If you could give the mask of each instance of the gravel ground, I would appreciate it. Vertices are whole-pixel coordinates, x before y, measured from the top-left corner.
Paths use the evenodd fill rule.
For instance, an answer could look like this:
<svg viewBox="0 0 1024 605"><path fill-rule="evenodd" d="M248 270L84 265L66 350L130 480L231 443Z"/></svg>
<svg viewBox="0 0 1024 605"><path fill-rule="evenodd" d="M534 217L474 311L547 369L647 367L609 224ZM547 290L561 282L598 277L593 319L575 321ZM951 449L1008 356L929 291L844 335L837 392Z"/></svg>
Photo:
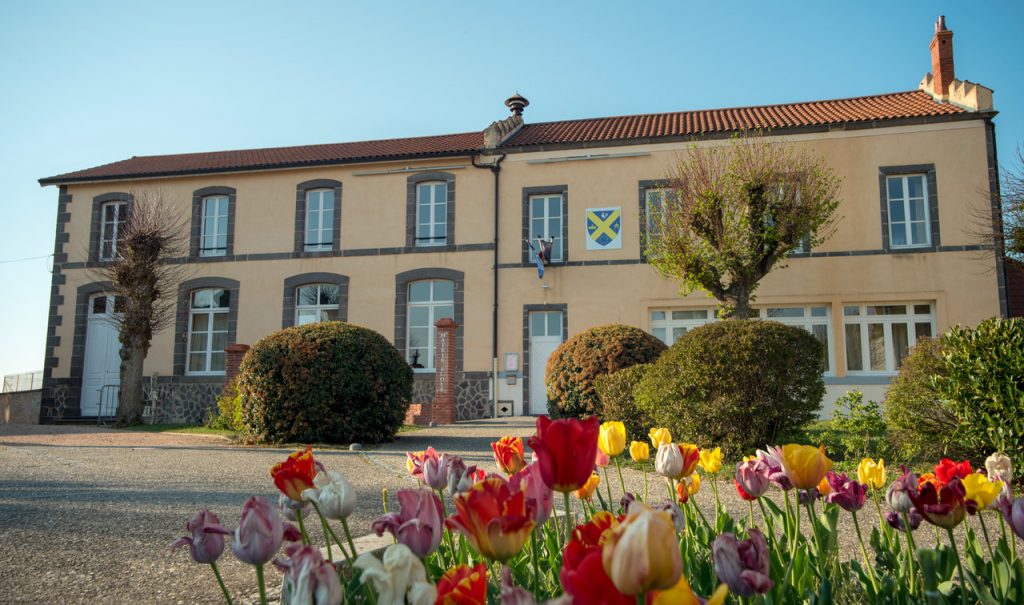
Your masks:
<svg viewBox="0 0 1024 605"><path fill-rule="evenodd" d="M250 448L235 446L223 438L194 435L136 432L73 426L0 426L0 603L217 603L223 600L209 569L192 563L186 552L169 553L167 546L184 532L185 521L199 508L210 507L228 528L236 527L242 504L252 494L278 497L267 470L293 450L282 448ZM463 423L400 434L396 442L361 452L318 450L315 455L330 469L343 473L358 490L360 507L349 523L355 536L369 533L371 521L383 512L380 488L396 489L413 485L405 470L405 452L434 447L440 452L459 454L470 463L496 472L489 444L504 434L527 436L534 432L534 418L516 418ZM255 585L254 571L227 552L220 562L225 581L238 603L251 599ZM850 516L842 514L839 543L845 558L860 555ZM747 515L747 507L729 483L720 482L721 503L734 515ZM627 490L643 493L643 473L623 467ZM695 500L710 516L714 499L707 481ZM650 476L651 499L667 495L663 481ZM873 526L876 516L870 502L860 518L866 532ZM934 543L934 532L925 527L915 533L920 545ZM622 492L614 467L609 467L614 498ZM277 570L269 570L268 584L279 584ZM310 528L320 543L319 528Z"/></svg>

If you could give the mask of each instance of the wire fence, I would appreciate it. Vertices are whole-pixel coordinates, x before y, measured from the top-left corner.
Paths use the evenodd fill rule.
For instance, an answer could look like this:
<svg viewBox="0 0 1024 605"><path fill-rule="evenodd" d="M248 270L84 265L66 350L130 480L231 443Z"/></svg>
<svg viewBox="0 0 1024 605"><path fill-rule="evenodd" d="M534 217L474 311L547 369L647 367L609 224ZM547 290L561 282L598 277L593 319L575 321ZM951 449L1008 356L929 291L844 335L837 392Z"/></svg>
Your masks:
<svg viewBox="0 0 1024 605"><path fill-rule="evenodd" d="M3 381L2 392L13 392L35 390L42 388L43 376L43 372L41 371L28 372L17 374L5 375Z"/></svg>

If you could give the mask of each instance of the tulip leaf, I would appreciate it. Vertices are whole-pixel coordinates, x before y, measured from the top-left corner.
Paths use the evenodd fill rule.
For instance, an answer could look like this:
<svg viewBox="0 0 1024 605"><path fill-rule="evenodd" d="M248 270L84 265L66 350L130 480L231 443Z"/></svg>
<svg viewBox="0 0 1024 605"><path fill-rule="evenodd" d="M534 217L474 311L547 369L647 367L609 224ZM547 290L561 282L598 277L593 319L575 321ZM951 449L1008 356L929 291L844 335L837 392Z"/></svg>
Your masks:
<svg viewBox="0 0 1024 605"><path fill-rule="evenodd" d="M966 578L974 592L974 597L979 600L985 605L1000 605L999 601L990 593L988 589L977 577L974 573L966 572ZM965 587L961 586L962 591Z"/></svg>

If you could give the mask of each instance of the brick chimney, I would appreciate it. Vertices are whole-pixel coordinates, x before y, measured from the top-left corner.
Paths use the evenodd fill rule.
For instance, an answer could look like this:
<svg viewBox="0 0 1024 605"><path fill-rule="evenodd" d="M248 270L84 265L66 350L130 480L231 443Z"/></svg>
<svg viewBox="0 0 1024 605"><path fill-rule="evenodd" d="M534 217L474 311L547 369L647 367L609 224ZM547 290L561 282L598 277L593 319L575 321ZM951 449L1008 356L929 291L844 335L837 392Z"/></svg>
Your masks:
<svg viewBox="0 0 1024 605"><path fill-rule="evenodd" d="M943 99L949 95L949 89L954 80L954 62L952 38L954 33L947 29L944 16L940 16L935 24L935 33L930 45L932 64L933 86L933 94Z"/></svg>

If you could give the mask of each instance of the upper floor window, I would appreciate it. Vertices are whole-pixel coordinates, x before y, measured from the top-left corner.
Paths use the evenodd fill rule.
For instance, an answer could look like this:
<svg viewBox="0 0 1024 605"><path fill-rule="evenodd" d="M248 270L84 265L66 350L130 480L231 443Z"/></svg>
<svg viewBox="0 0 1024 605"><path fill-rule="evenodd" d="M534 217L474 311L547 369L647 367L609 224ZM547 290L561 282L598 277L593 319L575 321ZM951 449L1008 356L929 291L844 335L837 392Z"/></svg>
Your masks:
<svg viewBox="0 0 1024 605"><path fill-rule="evenodd" d="M921 174L916 175L886 176L890 246L894 248L925 247L931 245L930 218L926 175Z"/></svg>
<svg viewBox="0 0 1024 605"><path fill-rule="evenodd" d="M823 345L824 359L824 372L830 375L834 366L832 349L830 345L830 337L831 329L829 307L825 305L814 305L812 306L784 306L759 308L759 314L762 319L769 320L805 329L813 335Z"/></svg>
<svg viewBox="0 0 1024 605"><path fill-rule="evenodd" d="M305 233L305 251L317 251L332 250L334 243L334 222L335 202L333 189L319 189L306 192Z"/></svg>
<svg viewBox="0 0 1024 605"><path fill-rule="evenodd" d="M661 231L661 221L665 198L669 190L662 188L652 188L645 191L645 224L647 241L657 237Z"/></svg>
<svg viewBox="0 0 1024 605"><path fill-rule="evenodd" d="M121 231L124 224L127 219L128 201L111 201L102 204L100 210L100 237L99 260L106 261L114 260L119 257L119 245L123 238Z"/></svg>
<svg viewBox="0 0 1024 605"><path fill-rule="evenodd" d="M934 303L923 302L915 303L845 305L843 316L847 371L851 373L870 373L893 374L898 371L905 356L920 338L931 337L935 334Z"/></svg>
<svg viewBox="0 0 1024 605"><path fill-rule="evenodd" d="M296 288L295 326L326 321L339 321L339 286L335 284L310 284Z"/></svg>
<svg viewBox="0 0 1024 605"><path fill-rule="evenodd" d="M229 198L225 195L214 195L202 198L201 223L201 230L199 246L199 256L226 256L228 248L228 216Z"/></svg>
<svg viewBox="0 0 1024 605"><path fill-rule="evenodd" d="M415 246L422 246L446 245L448 237L447 229L448 225L447 207L448 203L448 184L444 182L424 182L416 185L416 217Z"/></svg>
<svg viewBox="0 0 1024 605"><path fill-rule="evenodd" d="M674 309L652 310L650 316L651 334L669 346L684 336L688 331L716 320L717 316L714 309L704 308L700 309Z"/></svg>
<svg viewBox="0 0 1024 605"><path fill-rule="evenodd" d="M435 321L445 318L455 319L454 282L447 280L423 280L413 282L408 285L407 314L407 344L406 349L407 359L414 369L434 370Z"/></svg>
<svg viewBox="0 0 1024 605"><path fill-rule="evenodd" d="M564 200L561 194L530 195L528 202L529 206L528 225L528 238L534 249L530 250L528 262L534 262L536 255L536 242L538 238L552 241L551 262L561 262L565 261L563 232L564 222Z"/></svg>
<svg viewBox="0 0 1024 605"><path fill-rule="evenodd" d="M225 349L228 343L230 299L230 290L209 288L192 291L189 301L189 317L186 374L221 374L225 373L226 356Z"/></svg>

